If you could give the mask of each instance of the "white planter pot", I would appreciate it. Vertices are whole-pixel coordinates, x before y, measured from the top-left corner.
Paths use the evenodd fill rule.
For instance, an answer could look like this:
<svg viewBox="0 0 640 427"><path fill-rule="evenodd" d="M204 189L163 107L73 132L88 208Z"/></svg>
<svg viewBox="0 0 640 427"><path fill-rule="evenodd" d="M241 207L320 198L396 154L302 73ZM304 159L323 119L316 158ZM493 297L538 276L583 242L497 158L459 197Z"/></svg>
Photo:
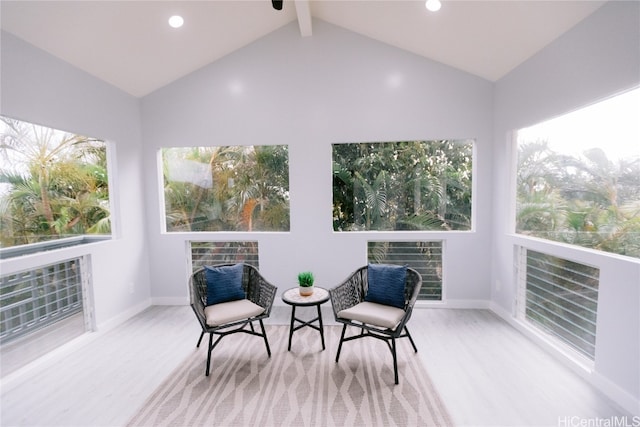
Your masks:
<svg viewBox="0 0 640 427"><path fill-rule="evenodd" d="M299 286L299 292L301 296L308 296L312 295L314 290L314 286L313 285L308 287Z"/></svg>

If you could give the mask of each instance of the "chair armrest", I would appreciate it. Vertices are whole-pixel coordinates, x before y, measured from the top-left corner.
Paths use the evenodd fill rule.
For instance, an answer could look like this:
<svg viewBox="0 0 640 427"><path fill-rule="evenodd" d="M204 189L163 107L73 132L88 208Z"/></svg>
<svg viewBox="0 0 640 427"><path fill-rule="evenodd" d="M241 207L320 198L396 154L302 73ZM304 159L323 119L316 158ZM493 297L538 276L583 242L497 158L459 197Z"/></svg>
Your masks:
<svg viewBox="0 0 640 427"><path fill-rule="evenodd" d="M420 290L422 286L422 276L415 270L411 268L407 268L407 274L405 286L405 295L406 305L405 310L412 310L413 307L418 297Z"/></svg>
<svg viewBox="0 0 640 427"><path fill-rule="evenodd" d="M363 301L367 284L366 267L362 267L351 274L344 282L329 290L333 310L336 320L340 311L353 307Z"/></svg>
<svg viewBox="0 0 640 427"><path fill-rule="evenodd" d="M255 267L245 264L245 274L247 274L248 280L246 291L247 293L247 299L260 306L265 309L264 315L269 317L277 291L277 287L266 280Z"/></svg>
<svg viewBox="0 0 640 427"><path fill-rule="evenodd" d="M402 330L411 317L413 309L422 285L422 277L417 271L411 268L407 268L407 273L405 285L405 315L396 329Z"/></svg>
<svg viewBox="0 0 640 427"><path fill-rule="evenodd" d="M206 290L207 288L204 268L200 268L190 276L189 282L190 304L196 316L203 327L206 328L206 317L204 311L206 304Z"/></svg>

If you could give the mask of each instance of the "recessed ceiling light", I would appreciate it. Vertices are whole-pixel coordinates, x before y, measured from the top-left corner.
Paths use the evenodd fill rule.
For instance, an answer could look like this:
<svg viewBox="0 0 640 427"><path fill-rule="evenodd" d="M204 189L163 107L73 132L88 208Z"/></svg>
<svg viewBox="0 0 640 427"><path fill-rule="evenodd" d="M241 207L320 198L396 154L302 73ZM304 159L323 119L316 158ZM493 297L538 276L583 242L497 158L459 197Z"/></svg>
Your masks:
<svg viewBox="0 0 640 427"><path fill-rule="evenodd" d="M441 9L441 4L440 0L426 0L425 7L430 11L435 12Z"/></svg>
<svg viewBox="0 0 640 427"><path fill-rule="evenodd" d="M173 15L175 16L171 16L168 21L170 26L174 28L179 28L184 24L184 20L181 16L177 15Z"/></svg>

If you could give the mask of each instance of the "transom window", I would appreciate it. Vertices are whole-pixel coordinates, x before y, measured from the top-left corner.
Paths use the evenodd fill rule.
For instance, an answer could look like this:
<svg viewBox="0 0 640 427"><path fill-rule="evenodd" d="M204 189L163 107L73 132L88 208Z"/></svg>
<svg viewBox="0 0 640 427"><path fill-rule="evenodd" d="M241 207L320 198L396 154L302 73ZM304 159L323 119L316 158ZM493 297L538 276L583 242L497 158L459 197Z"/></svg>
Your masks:
<svg viewBox="0 0 640 427"><path fill-rule="evenodd" d="M405 242L399 241L395 242L391 241L368 241L368 262L373 263L405 265L414 269L422 276L422 286L418 296L418 300L442 300L442 241L417 241Z"/></svg>
<svg viewBox="0 0 640 427"><path fill-rule="evenodd" d="M204 266L210 266L222 264L231 264L242 263L249 264L259 269L259 253L257 241L202 241L204 242L189 241L191 256L192 270L194 271Z"/></svg>
<svg viewBox="0 0 640 427"><path fill-rule="evenodd" d="M599 269L594 267L520 247L519 276L518 316L592 360L595 356L598 296L599 292Z"/></svg>

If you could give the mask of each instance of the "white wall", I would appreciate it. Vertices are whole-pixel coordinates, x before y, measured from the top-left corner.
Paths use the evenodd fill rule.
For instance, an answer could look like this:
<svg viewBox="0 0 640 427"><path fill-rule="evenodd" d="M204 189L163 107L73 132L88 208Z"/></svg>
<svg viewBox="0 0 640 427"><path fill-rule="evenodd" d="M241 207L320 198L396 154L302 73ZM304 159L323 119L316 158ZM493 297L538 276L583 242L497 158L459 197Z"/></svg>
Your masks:
<svg viewBox="0 0 640 427"><path fill-rule="evenodd" d="M186 278L190 269L185 263L186 242L191 239L234 240L251 239L259 242L261 272L282 291L296 284L296 274L304 269L313 271L320 286L333 287L366 262L366 239L396 238L396 234L374 233L333 233L332 227L331 143L340 142L385 141L442 138L477 138L477 145L474 201L476 231L460 233L408 233L401 236L407 239L445 238L445 296L450 304L473 304L477 301L487 302L490 296L489 279L490 252L486 250L490 237L492 83L358 35L315 19L312 37L302 38L295 22L228 56L142 99L142 111L148 207L160 206L156 154L160 147L217 145L288 144L290 151L291 230L287 233L162 234L159 208L148 211L149 248L152 265L153 296L157 302L184 301L187 295Z"/></svg>
<svg viewBox="0 0 640 427"><path fill-rule="evenodd" d="M4 115L106 139L116 144L117 173L115 177L117 239L91 246L97 323L113 322L153 301L186 303L186 242L191 239L259 240L261 272L282 290L294 284L298 270L314 270L320 285L333 286L366 261L366 239L385 238L385 233L333 233L331 217L331 142L345 142L443 138L477 138L474 193L475 232L463 233L406 233L406 239L445 238L445 296L449 306L475 306L492 301L497 312L507 316L514 310L513 246L525 240L509 234L510 131L572 110L638 84L640 77L638 2L614 2L604 7L496 84L399 50L317 20L313 24L313 37L301 38L294 23L138 101L6 33L2 33L0 112ZM221 144L286 144L290 147L291 233L162 234L156 152L161 147ZM602 271L598 324L598 350L592 380L630 409L640 396L640 264L636 261L545 243L535 243L552 254L596 265ZM2 260L2 273L20 270L28 259Z"/></svg>
<svg viewBox="0 0 640 427"><path fill-rule="evenodd" d="M53 262L89 252L93 268L93 291L95 303L95 321L99 327L135 312L150 302L150 282L148 272L148 257L145 248L145 213L141 154L140 101L3 31L1 37L1 59L0 114L10 117L107 140L115 146L115 168L112 178L111 196L115 208L112 213L118 228L117 237L111 241L1 261L2 274L30 268L33 257L38 257L38 261Z"/></svg>
<svg viewBox="0 0 640 427"><path fill-rule="evenodd" d="M629 409L639 412L640 388L640 261L546 242L536 242L512 235L511 220L510 166L512 147L510 132L568 112L640 85L640 2L609 2L569 32L495 84L495 164L505 166L494 170L494 201L492 289L492 299L498 311L508 316L513 312L516 288L514 279L513 256L514 245L523 244L554 255L596 266L600 269L600 287L597 328L597 347L594 370L591 380Z"/></svg>

